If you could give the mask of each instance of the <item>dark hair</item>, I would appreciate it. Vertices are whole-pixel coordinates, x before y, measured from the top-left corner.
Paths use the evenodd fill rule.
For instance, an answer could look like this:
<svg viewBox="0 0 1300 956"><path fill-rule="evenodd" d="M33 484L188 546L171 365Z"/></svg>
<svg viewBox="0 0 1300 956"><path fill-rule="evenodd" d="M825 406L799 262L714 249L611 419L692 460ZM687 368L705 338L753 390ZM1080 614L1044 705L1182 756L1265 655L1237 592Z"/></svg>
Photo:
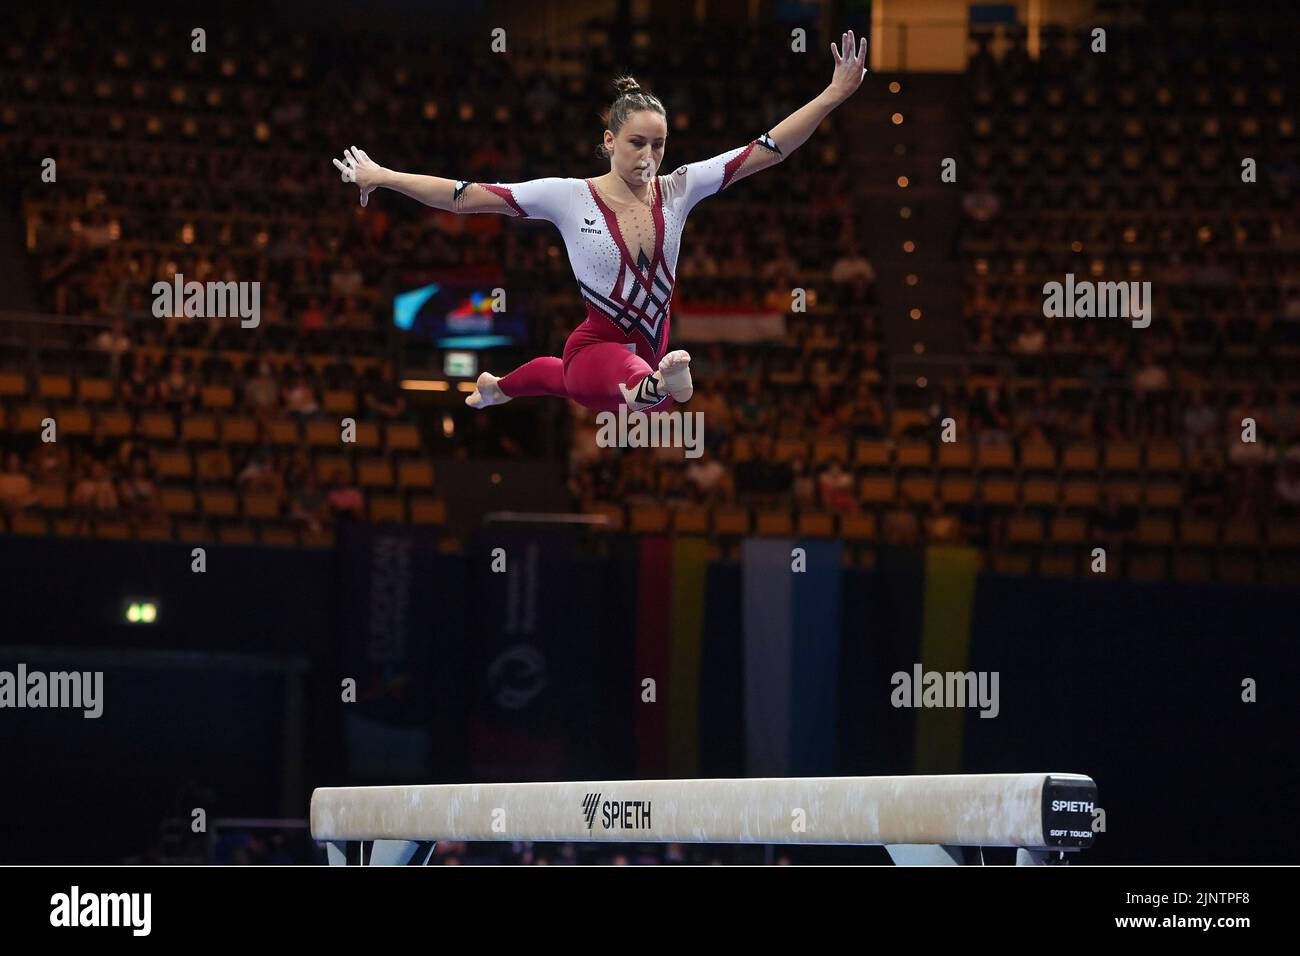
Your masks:
<svg viewBox="0 0 1300 956"><path fill-rule="evenodd" d="M644 110L650 110L666 116L666 112L660 100L652 94L642 90L635 78L625 75L614 80L613 85L619 93L608 110L601 114L602 121L608 129L616 135L632 113ZM597 147L596 151L599 156L607 159L611 153L602 142Z"/></svg>

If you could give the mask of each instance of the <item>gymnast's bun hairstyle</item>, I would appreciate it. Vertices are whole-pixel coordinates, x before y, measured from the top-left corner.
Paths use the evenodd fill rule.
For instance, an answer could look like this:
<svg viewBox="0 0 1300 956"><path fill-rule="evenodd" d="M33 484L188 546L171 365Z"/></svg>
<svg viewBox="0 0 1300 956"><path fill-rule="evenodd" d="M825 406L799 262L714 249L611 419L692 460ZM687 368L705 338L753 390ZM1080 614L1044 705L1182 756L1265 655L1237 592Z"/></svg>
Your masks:
<svg viewBox="0 0 1300 956"><path fill-rule="evenodd" d="M607 129L616 135L631 114L643 110L652 110L666 117L666 112L660 100L654 95L643 90L633 77L625 75L615 79L613 84L618 93L610 108L601 115L601 119ZM611 153L602 142L596 148L597 155L607 159Z"/></svg>

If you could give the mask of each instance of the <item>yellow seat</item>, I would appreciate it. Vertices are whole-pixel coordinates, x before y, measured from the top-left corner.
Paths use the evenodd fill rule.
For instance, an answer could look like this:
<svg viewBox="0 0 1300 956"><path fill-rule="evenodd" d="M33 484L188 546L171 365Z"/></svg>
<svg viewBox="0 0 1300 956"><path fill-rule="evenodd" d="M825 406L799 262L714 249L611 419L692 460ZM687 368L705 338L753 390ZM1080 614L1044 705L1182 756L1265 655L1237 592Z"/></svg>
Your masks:
<svg viewBox="0 0 1300 956"><path fill-rule="evenodd" d="M215 416L208 414L189 414L182 417L181 430L181 437L183 442L202 443L210 444L218 441L218 428Z"/></svg>
<svg viewBox="0 0 1300 956"><path fill-rule="evenodd" d="M854 467L888 468L892 462L892 445L884 440L866 439L859 439L854 445Z"/></svg>
<svg viewBox="0 0 1300 956"><path fill-rule="evenodd" d="M1055 471L1057 464L1056 448L1047 442L1028 442L1021 446L1021 466L1023 470L1044 471Z"/></svg>
<svg viewBox="0 0 1300 956"><path fill-rule="evenodd" d="M405 510L401 499L394 496L379 495L370 498L368 505L370 521L378 523L405 523Z"/></svg>
<svg viewBox="0 0 1300 956"><path fill-rule="evenodd" d="M660 533L667 530L669 521L669 513L667 509L660 506L648 505L639 505L630 508L630 530L634 533Z"/></svg>
<svg viewBox="0 0 1300 956"><path fill-rule="evenodd" d="M431 462L423 460L404 460L398 463L398 485L402 488L432 488L434 484L434 469Z"/></svg>
<svg viewBox="0 0 1300 956"><path fill-rule="evenodd" d="M798 515L797 524L797 532L801 537L820 538L829 538L835 536L835 514L823 512L802 512Z"/></svg>
<svg viewBox="0 0 1300 956"><path fill-rule="evenodd" d="M875 513L865 512L861 513L856 512L840 515L840 536L846 540L874 540L877 535L877 519Z"/></svg>
<svg viewBox="0 0 1300 956"><path fill-rule="evenodd" d="M168 479L189 478L192 474L192 462L189 452L185 450L165 450L158 453L157 460L157 474L159 478Z"/></svg>
<svg viewBox="0 0 1300 956"><path fill-rule="evenodd" d="M714 527L717 534L727 536L742 536L750 533L750 515L748 509L742 507L726 505L718 507L714 515Z"/></svg>
<svg viewBox="0 0 1300 956"><path fill-rule="evenodd" d="M238 512L238 502L234 493L226 489L208 489L199 493L201 510L206 515L212 517L235 517Z"/></svg>
<svg viewBox="0 0 1300 956"><path fill-rule="evenodd" d="M71 401L73 394L73 385L71 377L66 374L52 373L38 375L38 395L41 399L56 401Z"/></svg>
<svg viewBox="0 0 1300 956"><path fill-rule="evenodd" d="M893 502L896 498L895 480L892 476L872 475L866 475L859 481L859 500L865 503L880 504Z"/></svg>
<svg viewBox="0 0 1300 956"><path fill-rule="evenodd" d="M680 534L708 534L710 512L706 507L689 506L680 508L674 510L672 523L674 531Z"/></svg>
<svg viewBox="0 0 1300 956"><path fill-rule="evenodd" d="M245 494L244 499L244 514L251 518L265 519L278 518L281 510L280 496L272 492L258 491Z"/></svg>
<svg viewBox="0 0 1300 956"><path fill-rule="evenodd" d="M446 525L446 503L441 499L423 496L411 498L410 505L410 519L412 523L423 525Z"/></svg>
<svg viewBox="0 0 1300 956"><path fill-rule="evenodd" d="M793 536L794 522L791 514L788 510L780 509L759 509L755 515L755 532L761 536Z"/></svg>
<svg viewBox="0 0 1300 956"><path fill-rule="evenodd" d="M394 476L391 462L386 458L366 458L361 461L358 468L358 483L364 488L388 488L393 486Z"/></svg>
<svg viewBox="0 0 1300 956"><path fill-rule="evenodd" d="M407 451L420 450L419 430L413 425L398 423L393 423L386 426L387 449L394 451Z"/></svg>

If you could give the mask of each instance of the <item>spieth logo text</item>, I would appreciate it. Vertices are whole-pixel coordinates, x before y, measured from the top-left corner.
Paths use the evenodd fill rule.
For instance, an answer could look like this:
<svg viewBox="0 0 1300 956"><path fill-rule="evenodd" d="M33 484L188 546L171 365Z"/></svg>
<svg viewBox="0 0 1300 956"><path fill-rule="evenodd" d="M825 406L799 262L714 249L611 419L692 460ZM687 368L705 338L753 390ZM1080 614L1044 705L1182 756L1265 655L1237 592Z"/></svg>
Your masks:
<svg viewBox="0 0 1300 956"><path fill-rule="evenodd" d="M643 830L651 828L651 802L638 800L612 801L601 801L601 793L587 793L582 802L582 809L588 830L592 830L599 812L602 830Z"/></svg>

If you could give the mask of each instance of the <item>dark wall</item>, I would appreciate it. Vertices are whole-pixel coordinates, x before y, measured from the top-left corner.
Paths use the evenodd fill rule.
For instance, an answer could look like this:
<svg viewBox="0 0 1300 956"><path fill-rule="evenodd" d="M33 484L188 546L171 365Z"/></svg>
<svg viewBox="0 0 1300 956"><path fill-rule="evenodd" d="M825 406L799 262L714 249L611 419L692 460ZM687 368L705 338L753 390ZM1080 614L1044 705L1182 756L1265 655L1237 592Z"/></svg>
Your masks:
<svg viewBox="0 0 1300 956"><path fill-rule="evenodd" d="M544 614L509 608L529 592L483 574L488 542L480 541L465 555L442 554L427 531L382 528L347 537L339 552L209 547L207 574L191 573L189 547L0 537L0 563L6 583L0 669L14 668L14 645L64 648L61 668L106 670L106 716L96 722L58 711L0 711L0 748L9 770L0 813L25 825L0 846L0 860L111 862L142 848L161 817L182 807L190 784L207 791L221 815L273 815L305 805L314 785L363 782L349 769L364 738L344 735L344 713L418 725L429 782L473 779L475 765L534 779L601 779L635 775L637 550L624 544L597 558L575 544L547 540L533 565ZM1000 673L1001 715L992 721L967 714L962 769L968 772L1038 770L1088 773L1098 781L1108 829L1088 858L1096 862L1297 862L1300 852L1290 813L1297 786L1298 595L1272 588L982 577L977 580L968 667ZM837 773L903 774L912 770L915 713L888 705L889 673L918 654L921 561L898 553L875 569L844 571ZM743 578L736 564L708 568L699 719L702 776L744 775ZM502 666L499 651L523 643L541 650L548 678L532 709L498 711L495 702L527 689L536 675ZM305 724L301 754L285 754L285 661L302 660ZM367 669L356 642L384 635L394 619L407 631L403 659ZM122 597L158 597L162 622L152 629L118 623ZM366 549L408 537L412 556L398 571ZM340 703L339 679L359 675L366 698L353 712ZM1258 681L1258 703L1240 701L1244 678ZM397 618L392 595L405 594ZM380 581L385 604L372 599Z"/></svg>

